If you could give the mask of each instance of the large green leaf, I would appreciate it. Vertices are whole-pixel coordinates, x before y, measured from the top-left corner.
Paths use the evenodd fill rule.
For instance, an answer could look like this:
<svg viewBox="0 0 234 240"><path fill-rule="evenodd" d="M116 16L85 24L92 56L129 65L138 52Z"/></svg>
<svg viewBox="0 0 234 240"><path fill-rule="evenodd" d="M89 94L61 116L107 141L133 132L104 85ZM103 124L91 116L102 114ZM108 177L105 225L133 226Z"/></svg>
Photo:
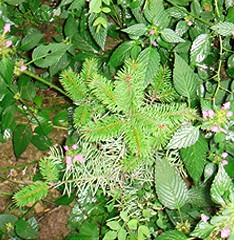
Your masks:
<svg viewBox="0 0 234 240"><path fill-rule="evenodd" d="M202 220L195 228L191 234L191 236L197 237L201 239L207 239L207 238L215 227L216 226L209 224L211 223L206 222L202 222Z"/></svg>
<svg viewBox="0 0 234 240"><path fill-rule="evenodd" d="M161 33L163 39L168 42L173 43L185 42L186 41L182 39L176 32L171 29L165 28Z"/></svg>
<svg viewBox="0 0 234 240"><path fill-rule="evenodd" d="M169 230L171 231L167 231L163 233L158 237L157 236L157 240L187 240L188 238L181 232L174 230Z"/></svg>
<svg viewBox="0 0 234 240"><path fill-rule="evenodd" d="M13 138L13 142L14 152L17 159L19 158L19 157L25 150L29 144L31 140L32 136L31 130L28 125L18 124L20 125L17 125L14 131Z"/></svg>
<svg viewBox="0 0 234 240"><path fill-rule="evenodd" d="M230 177L229 177L221 163L220 163L217 175L216 175L211 187L211 197L214 202L219 204L224 205L225 204L225 200L223 198L224 194L229 192L232 185L232 181Z"/></svg>
<svg viewBox="0 0 234 240"><path fill-rule="evenodd" d="M10 58L2 58L0 62L0 74L3 79L6 82L4 83L10 84L12 83L14 74L14 60Z"/></svg>
<svg viewBox="0 0 234 240"><path fill-rule="evenodd" d="M175 133L171 139L168 145L168 148L173 149L179 149L189 147L195 143L198 140L199 136L199 130L198 128L193 126L189 126L185 125L185 126L180 127Z"/></svg>
<svg viewBox="0 0 234 240"><path fill-rule="evenodd" d="M233 29L234 31L234 23L230 22L222 22L224 23L219 23L211 27L211 29L216 31L219 34L223 36L231 36L232 34Z"/></svg>
<svg viewBox="0 0 234 240"><path fill-rule="evenodd" d="M55 64L60 61L64 54L70 47L70 45L59 43L49 43L51 44L44 46L45 45L41 45L34 50L32 54L32 58L34 62L37 66L42 68L46 68Z"/></svg>
<svg viewBox="0 0 234 240"><path fill-rule="evenodd" d="M170 163L165 160L157 160L156 162L155 173L155 180L156 192L161 203L166 207L172 209L178 209L180 208L187 202L188 198L188 190L183 180L180 176L177 169L170 165Z"/></svg>
<svg viewBox="0 0 234 240"><path fill-rule="evenodd" d="M206 139L202 136L200 136L197 142L191 146L186 148L182 148L180 151L181 156L185 164L187 170L189 174L196 183L198 182L203 172L206 159L206 153L208 150L208 145Z"/></svg>
<svg viewBox="0 0 234 240"><path fill-rule="evenodd" d="M30 223L23 219L21 219L17 221L15 225L15 230L18 236L19 236L24 239L37 239L38 237L38 230L33 227Z"/></svg>
<svg viewBox="0 0 234 240"><path fill-rule="evenodd" d="M196 91L198 87L199 83L199 79L198 77L193 71L187 63L177 54L175 56L174 72L173 74L174 86L177 92L181 95L186 97L190 99L196 95Z"/></svg>
<svg viewBox="0 0 234 240"><path fill-rule="evenodd" d="M158 52L155 48L151 47L149 47L145 49L138 55L137 61L141 64L143 65L143 69L145 69L145 84L148 85L148 83L152 82L152 79L156 74L159 69L160 63L160 56Z"/></svg>
<svg viewBox="0 0 234 240"><path fill-rule="evenodd" d="M43 37L43 35L38 29L34 28L29 28L27 31L27 32L26 36L22 39L20 49L24 51L28 51L33 48L37 46L40 41Z"/></svg>
<svg viewBox="0 0 234 240"><path fill-rule="evenodd" d="M137 24L135 24L127 28L122 30L122 31L127 33L131 35L137 36L139 37L143 35L147 32L147 26L145 24L141 23Z"/></svg>
<svg viewBox="0 0 234 240"><path fill-rule="evenodd" d="M124 60L130 56L132 48L134 47L134 41L125 41L125 42L118 46L113 53L110 58L109 63L111 66L116 67L120 65L124 62Z"/></svg>
<svg viewBox="0 0 234 240"><path fill-rule="evenodd" d="M191 57L190 55L191 60L191 64L194 64L202 62L208 55L211 50L211 42L210 35L208 34L202 34L198 36L197 36L193 42L191 48Z"/></svg>
<svg viewBox="0 0 234 240"><path fill-rule="evenodd" d="M107 27L104 26L107 25L107 19L104 13L101 18L99 15L100 14L91 13L89 19L89 28L92 35L97 44L103 49L104 49L107 35ZM100 22L96 27L95 24L94 24L97 19L101 19L102 22ZM102 23L103 21L103 24L100 24Z"/></svg>

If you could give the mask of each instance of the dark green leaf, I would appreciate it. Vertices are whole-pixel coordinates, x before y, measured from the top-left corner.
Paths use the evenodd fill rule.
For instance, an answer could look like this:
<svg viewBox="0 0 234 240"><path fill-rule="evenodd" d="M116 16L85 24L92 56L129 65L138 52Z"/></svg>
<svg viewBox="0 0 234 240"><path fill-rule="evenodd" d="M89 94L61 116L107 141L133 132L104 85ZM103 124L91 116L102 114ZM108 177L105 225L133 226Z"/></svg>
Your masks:
<svg viewBox="0 0 234 240"><path fill-rule="evenodd" d="M84 224L79 228L79 230L78 239L87 240L99 240L99 231L98 227L94 224L88 223Z"/></svg>
<svg viewBox="0 0 234 240"><path fill-rule="evenodd" d="M52 143L50 139L47 139L49 138L43 135L33 135L31 141L39 150L43 151L47 149L52 146Z"/></svg>
<svg viewBox="0 0 234 240"><path fill-rule="evenodd" d="M158 237L157 236L157 240L187 240L188 238L181 232L174 230L170 230L172 231L167 231L163 233Z"/></svg>
<svg viewBox="0 0 234 240"><path fill-rule="evenodd" d="M6 82L4 83L10 84L12 83L14 74L14 60L10 58L2 58L2 60L0 62L0 74L3 79Z"/></svg>
<svg viewBox="0 0 234 240"><path fill-rule="evenodd" d="M15 225L15 229L16 233L19 237L21 237L25 239L37 239L38 237L38 231L31 226L26 220L20 219L22 220L18 220Z"/></svg>
<svg viewBox="0 0 234 240"><path fill-rule="evenodd" d="M12 214L0 214L0 231L2 230L6 230L7 224L10 223L14 224L18 219L18 217Z"/></svg>
<svg viewBox="0 0 234 240"><path fill-rule="evenodd" d="M29 28L27 31L27 32L26 36L22 39L20 49L24 51L28 51L32 49L37 46L40 41L43 37L43 35L38 29L34 28Z"/></svg>
<svg viewBox="0 0 234 240"><path fill-rule="evenodd" d="M63 195L55 200L54 203L54 204L63 205L68 205L73 202L76 196L75 194L70 195L72 196L64 195Z"/></svg>

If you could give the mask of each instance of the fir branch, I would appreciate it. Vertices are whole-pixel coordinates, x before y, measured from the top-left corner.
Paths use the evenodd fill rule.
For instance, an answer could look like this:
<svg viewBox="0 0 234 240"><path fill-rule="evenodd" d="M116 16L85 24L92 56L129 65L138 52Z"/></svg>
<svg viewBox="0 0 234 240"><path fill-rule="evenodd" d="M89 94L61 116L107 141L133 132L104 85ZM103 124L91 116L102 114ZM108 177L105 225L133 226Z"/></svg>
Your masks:
<svg viewBox="0 0 234 240"><path fill-rule="evenodd" d="M48 157L45 157L41 159L39 163L40 171L43 177L47 183L54 183L52 182L58 181L59 173L59 171L56 165L52 159Z"/></svg>
<svg viewBox="0 0 234 240"><path fill-rule="evenodd" d="M74 122L75 126L77 129L86 124L90 121L91 117L91 111L92 109L89 103L88 102L84 102L84 103L76 108L74 114Z"/></svg>
<svg viewBox="0 0 234 240"><path fill-rule="evenodd" d="M14 200L17 206L20 207L26 206L28 204L33 203L47 196L48 192L48 188L49 188L47 184L43 182L39 181L38 181L33 184L27 186L22 189L16 193L13 197Z"/></svg>
<svg viewBox="0 0 234 240"><path fill-rule="evenodd" d="M91 79L92 79L95 74L97 74L98 67L98 63L96 59L92 58L93 59L86 59L83 65L82 70L80 73L81 78L86 85L88 84Z"/></svg>

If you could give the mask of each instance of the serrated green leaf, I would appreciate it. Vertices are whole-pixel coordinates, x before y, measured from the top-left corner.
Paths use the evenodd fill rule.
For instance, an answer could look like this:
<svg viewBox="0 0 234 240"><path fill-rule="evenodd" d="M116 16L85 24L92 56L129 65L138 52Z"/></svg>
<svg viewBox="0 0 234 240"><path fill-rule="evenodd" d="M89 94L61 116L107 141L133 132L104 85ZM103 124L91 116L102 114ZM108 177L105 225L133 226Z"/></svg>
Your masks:
<svg viewBox="0 0 234 240"><path fill-rule="evenodd" d="M163 39L168 42L170 43L174 43L185 42L185 40L184 40L175 32L171 29L165 28L161 33Z"/></svg>
<svg viewBox="0 0 234 240"><path fill-rule="evenodd" d="M155 48L151 47L149 47L145 49L138 55L137 61L143 66L143 69L145 69L145 84L147 85L151 82L152 82L153 77L154 77L159 69L160 65L160 56L158 52Z"/></svg>
<svg viewBox="0 0 234 240"><path fill-rule="evenodd" d="M196 143L189 147L183 148L180 151L181 156L187 170L189 174L196 183L198 182L203 172L206 159L206 153L208 150L208 144L206 140L203 136L200 136Z"/></svg>
<svg viewBox="0 0 234 240"><path fill-rule="evenodd" d="M117 234L118 240L126 240L127 235L127 231L123 228L121 228L118 232L118 236Z"/></svg>
<svg viewBox="0 0 234 240"><path fill-rule="evenodd" d="M114 230L116 230L116 231L120 229L121 227L118 221L110 221L109 223L108 221L106 225L111 229Z"/></svg>
<svg viewBox="0 0 234 240"><path fill-rule="evenodd" d="M9 58L2 58L0 62L0 75L5 82L5 83L10 84L12 83L14 74L14 68L15 64L13 59Z"/></svg>
<svg viewBox="0 0 234 240"><path fill-rule="evenodd" d="M116 239L117 235L117 232L113 231L110 231L106 233L103 239L104 240L112 240Z"/></svg>
<svg viewBox="0 0 234 240"><path fill-rule="evenodd" d="M134 219L131 219L127 224L129 228L129 229L136 230L138 225L138 220Z"/></svg>
<svg viewBox="0 0 234 240"><path fill-rule="evenodd" d="M219 34L223 36L232 36L232 32L234 29L234 23L230 22L221 22L223 23L219 23L211 27L211 29L215 31Z"/></svg>
<svg viewBox="0 0 234 240"><path fill-rule="evenodd" d="M213 181L211 188L211 197L214 202L219 204L224 205L225 204L225 200L223 198L224 194L229 192L232 185L232 181L226 172L224 168L220 162L218 172Z"/></svg>
<svg viewBox="0 0 234 240"><path fill-rule="evenodd" d="M185 60L181 58L177 53L175 56L174 72L173 75L174 86L177 92L182 96L184 96L190 99L196 95L196 91L198 87L199 83L199 79L198 77L193 71L190 67L185 61Z"/></svg>
<svg viewBox="0 0 234 240"><path fill-rule="evenodd" d="M22 154L29 144L31 140L32 136L31 130L28 125L18 124L20 125L17 125L14 131L13 136L13 142L14 152L17 159L18 159L21 154Z"/></svg>
<svg viewBox="0 0 234 240"><path fill-rule="evenodd" d="M34 62L37 66L42 68L46 68L51 66L60 60L61 56L62 58L64 54L70 47L70 45L59 43L50 43L50 44L45 46L43 45L38 46L33 52L32 54L32 58Z"/></svg>
<svg viewBox="0 0 234 240"><path fill-rule="evenodd" d="M102 0L92 0L89 5L89 12L92 13L98 13L99 12L102 5Z"/></svg>
<svg viewBox="0 0 234 240"><path fill-rule="evenodd" d="M180 208L187 202L188 198L188 190L183 180L180 176L177 170L172 166L165 160L157 160L156 162L155 173L155 180L156 192L161 203L166 207L172 209L178 209Z"/></svg>
<svg viewBox="0 0 234 240"><path fill-rule="evenodd" d="M141 225L140 225L138 229L138 240L145 240L145 237L149 238L150 236L150 230L147 226Z"/></svg>
<svg viewBox="0 0 234 240"><path fill-rule="evenodd" d="M29 28L27 31L27 35L22 39L20 49L24 51L28 51L33 48L37 46L40 41L43 37L43 35L38 29L34 28Z"/></svg>
<svg viewBox="0 0 234 240"><path fill-rule="evenodd" d="M157 236L157 240L187 240L188 238L181 232L174 230L170 230L172 231L167 231L163 233L158 237Z"/></svg>
<svg viewBox="0 0 234 240"><path fill-rule="evenodd" d="M89 28L92 35L92 36L98 45L103 49L104 49L107 35L107 27L105 27L105 21L107 25L107 19L105 15L106 14L102 14L101 20L99 14L91 13L89 17ZM100 20L99 22L96 26L95 23L95 22L98 18Z"/></svg>
<svg viewBox="0 0 234 240"><path fill-rule="evenodd" d="M210 53L211 49L211 42L210 35L208 34L202 34L198 36L197 36L193 42L191 48L191 57L190 55L191 60L191 64L194 64L202 62L208 55Z"/></svg>
<svg viewBox="0 0 234 240"><path fill-rule="evenodd" d="M120 45L116 48L111 56L109 61L109 65L114 66L112 67L117 67L123 63L125 59L129 57L131 53L131 51L134 46L134 41L126 41Z"/></svg>
<svg viewBox="0 0 234 240"><path fill-rule="evenodd" d="M173 149L179 149L189 147L195 143L198 140L199 136L199 130L198 128L193 126L188 126L186 125L181 127L175 132L168 145L168 148Z"/></svg>
<svg viewBox="0 0 234 240"><path fill-rule="evenodd" d="M22 219L18 220L15 224L15 230L18 236L22 237L24 239L37 239L38 237L38 230L33 228L34 227L30 225L26 220Z"/></svg>
<svg viewBox="0 0 234 240"><path fill-rule="evenodd" d="M191 236L198 237L202 239L206 239L208 237L215 227L215 226L210 224L207 222L199 222L191 234Z"/></svg>
<svg viewBox="0 0 234 240"><path fill-rule="evenodd" d="M141 23L137 24L135 24L127 28L122 30L122 31L132 35L137 36L139 37L143 35L147 32L147 28L145 24Z"/></svg>

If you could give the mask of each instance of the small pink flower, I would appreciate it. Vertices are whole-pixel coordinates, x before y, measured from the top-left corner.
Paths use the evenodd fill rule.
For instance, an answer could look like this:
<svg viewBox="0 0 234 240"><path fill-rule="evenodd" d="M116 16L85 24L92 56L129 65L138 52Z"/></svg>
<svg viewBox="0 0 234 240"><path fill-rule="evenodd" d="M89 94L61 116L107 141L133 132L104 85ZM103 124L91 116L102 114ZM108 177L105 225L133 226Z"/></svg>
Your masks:
<svg viewBox="0 0 234 240"><path fill-rule="evenodd" d="M209 118L213 118L215 113L214 112L213 110L208 110L208 116Z"/></svg>
<svg viewBox="0 0 234 240"><path fill-rule="evenodd" d="M158 43L155 41L151 44L156 47L157 45L158 47Z"/></svg>
<svg viewBox="0 0 234 240"><path fill-rule="evenodd" d="M204 110L202 110L202 115L204 119L208 119L206 118L210 115L208 115L208 111Z"/></svg>
<svg viewBox="0 0 234 240"><path fill-rule="evenodd" d="M192 26L193 24L193 22L192 21L188 21L187 24L188 26Z"/></svg>
<svg viewBox="0 0 234 240"><path fill-rule="evenodd" d="M210 126L210 131L216 133L220 130L219 129L217 126L212 126L211 128Z"/></svg>
<svg viewBox="0 0 234 240"><path fill-rule="evenodd" d="M220 131L224 133L225 134L229 133L226 131L228 130L223 129L225 128L220 128Z"/></svg>
<svg viewBox="0 0 234 240"><path fill-rule="evenodd" d="M12 40L7 40L5 44L7 49L8 48L12 45Z"/></svg>
<svg viewBox="0 0 234 240"><path fill-rule="evenodd" d="M78 147L75 143L73 146L72 144L72 149L75 150L79 149L78 148Z"/></svg>
<svg viewBox="0 0 234 240"><path fill-rule="evenodd" d="M66 145L67 146L64 146L65 151L68 151L69 149L70 148Z"/></svg>
<svg viewBox="0 0 234 240"><path fill-rule="evenodd" d="M72 157L70 156L66 156L66 161L65 159L67 166L67 170L69 170L71 168L72 164Z"/></svg>
<svg viewBox="0 0 234 240"><path fill-rule="evenodd" d="M233 116L233 112L229 111L226 113L227 118L228 117L232 117Z"/></svg>
<svg viewBox="0 0 234 240"><path fill-rule="evenodd" d="M226 110L230 108L231 104L230 102L227 102L223 104L221 109L224 110Z"/></svg>
<svg viewBox="0 0 234 240"><path fill-rule="evenodd" d="M230 236L231 232L229 228L225 228L221 230L221 238L226 238Z"/></svg>
<svg viewBox="0 0 234 240"><path fill-rule="evenodd" d="M6 25L5 23L3 34L7 34L5 33L10 32L10 24L8 22Z"/></svg>
<svg viewBox="0 0 234 240"><path fill-rule="evenodd" d="M231 33L234 38L234 30L232 30Z"/></svg>
<svg viewBox="0 0 234 240"><path fill-rule="evenodd" d="M223 152L221 155L221 156L223 159L227 158L228 154L227 152Z"/></svg>
<svg viewBox="0 0 234 240"><path fill-rule="evenodd" d="M223 160L222 162L222 166L224 166L228 164L228 161L227 160Z"/></svg>
<svg viewBox="0 0 234 240"><path fill-rule="evenodd" d="M22 108L25 110L29 109L27 107L27 106L24 105Z"/></svg>
<svg viewBox="0 0 234 240"><path fill-rule="evenodd" d="M27 68L27 66L22 65L20 68L20 72L24 72Z"/></svg>
<svg viewBox="0 0 234 240"><path fill-rule="evenodd" d="M84 163L85 161L85 160L82 155L83 154L79 154L74 157L74 162L78 162L77 161L81 163Z"/></svg>
<svg viewBox="0 0 234 240"><path fill-rule="evenodd" d="M204 214L201 214L201 221L203 222L207 222L209 219L209 217Z"/></svg>
<svg viewBox="0 0 234 240"><path fill-rule="evenodd" d="M155 31L154 30L150 30L149 34L152 35L156 34L155 33Z"/></svg>

